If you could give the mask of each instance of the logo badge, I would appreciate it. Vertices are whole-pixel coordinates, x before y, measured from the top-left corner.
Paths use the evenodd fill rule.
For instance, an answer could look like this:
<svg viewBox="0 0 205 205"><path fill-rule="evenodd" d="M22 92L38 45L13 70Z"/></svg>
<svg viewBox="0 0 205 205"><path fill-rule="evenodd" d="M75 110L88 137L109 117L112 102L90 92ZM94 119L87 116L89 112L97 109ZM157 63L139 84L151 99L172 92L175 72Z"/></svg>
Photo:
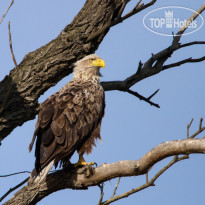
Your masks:
<svg viewBox="0 0 205 205"><path fill-rule="evenodd" d="M204 20L201 14L195 19L189 19L189 18L193 13L197 12L192 9L184 7L174 6L170 6L166 7L163 7L153 10L144 16L143 21L144 26L150 31L156 34L167 36L173 36L173 34L171 33L177 34L181 27L185 26L189 26L188 27L186 31L183 35L187 35L193 33L197 31L203 26L204 22Z"/></svg>

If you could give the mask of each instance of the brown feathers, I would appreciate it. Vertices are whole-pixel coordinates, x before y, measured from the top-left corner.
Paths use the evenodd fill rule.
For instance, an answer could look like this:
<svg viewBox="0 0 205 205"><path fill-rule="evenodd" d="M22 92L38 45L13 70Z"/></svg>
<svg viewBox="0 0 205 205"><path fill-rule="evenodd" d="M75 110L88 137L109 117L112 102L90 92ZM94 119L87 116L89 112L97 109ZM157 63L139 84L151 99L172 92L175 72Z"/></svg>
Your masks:
<svg viewBox="0 0 205 205"><path fill-rule="evenodd" d="M101 139L100 134L100 127L102 118L104 114L104 109L105 105L104 98L104 92L99 82L100 73L99 72L100 67L97 65L92 65L89 63L93 60L99 59L99 57L95 55L90 55L75 63L74 76L73 80L68 83L58 92L48 98L42 105L38 117L33 137L33 138L29 147L30 152L37 136L36 144L35 157L36 157L35 168L32 173L32 175L36 175L43 169L48 166L52 167L53 161L56 166L59 162L63 163L71 157L76 150L77 150L79 154L88 153L92 152L92 147L95 146L95 139ZM50 168L46 171L48 172Z"/></svg>
<svg viewBox="0 0 205 205"><path fill-rule="evenodd" d="M67 84L60 91L49 98L43 103L41 110L39 114L34 135L34 139L37 135L36 154L36 170L38 172L47 165L51 161L55 159L62 160L59 156L59 151L62 152L66 149L66 156L72 157L71 156L75 150L79 150L79 154L90 153L92 149L92 146L95 146L95 139L100 138L100 123L104 113L104 93L102 87L98 84L93 83L89 81L85 82L77 80L73 80ZM77 83L78 89L74 88ZM30 147L32 147L32 143Z"/></svg>

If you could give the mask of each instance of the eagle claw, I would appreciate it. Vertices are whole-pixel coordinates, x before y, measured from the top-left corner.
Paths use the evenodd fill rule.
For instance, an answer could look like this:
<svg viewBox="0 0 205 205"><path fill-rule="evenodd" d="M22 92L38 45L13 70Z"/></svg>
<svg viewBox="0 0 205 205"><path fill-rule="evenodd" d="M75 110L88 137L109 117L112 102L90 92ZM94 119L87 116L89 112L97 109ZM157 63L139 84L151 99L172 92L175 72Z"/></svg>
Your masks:
<svg viewBox="0 0 205 205"><path fill-rule="evenodd" d="M82 155L79 155L79 161L75 164L73 165L76 167L80 167L88 165L92 165L96 164L93 162L87 163Z"/></svg>

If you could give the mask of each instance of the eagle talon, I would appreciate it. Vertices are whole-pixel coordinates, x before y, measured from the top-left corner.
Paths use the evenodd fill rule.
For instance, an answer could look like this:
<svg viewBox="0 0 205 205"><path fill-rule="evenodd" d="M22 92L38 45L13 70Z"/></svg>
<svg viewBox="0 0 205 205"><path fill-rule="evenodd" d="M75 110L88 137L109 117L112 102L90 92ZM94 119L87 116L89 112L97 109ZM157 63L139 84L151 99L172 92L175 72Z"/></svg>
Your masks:
<svg viewBox="0 0 205 205"><path fill-rule="evenodd" d="M79 156L79 161L75 164L73 165L76 167L80 167L88 165L92 165L96 164L93 162L87 163L82 155Z"/></svg>

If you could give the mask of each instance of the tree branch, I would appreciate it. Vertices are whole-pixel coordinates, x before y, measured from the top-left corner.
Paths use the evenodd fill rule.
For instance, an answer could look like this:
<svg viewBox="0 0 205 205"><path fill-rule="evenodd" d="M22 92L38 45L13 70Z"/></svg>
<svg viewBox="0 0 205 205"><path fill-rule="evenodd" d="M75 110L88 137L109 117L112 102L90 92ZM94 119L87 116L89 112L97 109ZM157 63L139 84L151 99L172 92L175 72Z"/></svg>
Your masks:
<svg viewBox="0 0 205 205"><path fill-rule="evenodd" d="M105 33L105 31L118 24L123 22L125 20L139 12L154 4L157 0L153 0L148 3L144 5L145 4L140 4L142 0L140 0L132 10L125 15L126 16L121 17L121 13L122 14L124 10L126 5L129 1L124 1L123 3L117 19L114 20L110 22L103 27L95 33L88 38L87 41L88 42L92 41L94 39L104 33Z"/></svg>
<svg viewBox="0 0 205 205"><path fill-rule="evenodd" d="M17 69L18 67L18 65L15 58L13 50L11 37L10 24L10 20L8 23L9 39L9 43L12 56L13 61L16 67Z"/></svg>
<svg viewBox="0 0 205 205"><path fill-rule="evenodd" d="M98 205L101 205L103 199L104 193L104 183L100 184L102 185L99 185L101 193L100 199L99 200Z"/></svg>
<svg viewBox="0 0 205 205"><path fill-rule="evenodd" d="M181 48L193 45L196 45L205 44L205 41L195 41L187 43L184 44L180 44L179 47Z"/></svg>
<svg viewBox="0 0 205 205"><path fill-rule="evenodd" d="M12 0L9 6L6 11L3 15L0 21L0 25L1 24L6 15L13 4L14 2L14 0Z"/></svg>
<svg viewBox="0 0 205 205"><path fill-rule="evenodd" d="M151 99L159 90L159 89L153 93L153 94L148 97L147 98L143 96L136 92L129 89L124 91L127 92L133 95L141 100L142 100L148 103L153 106L158 107L156 108L160 108L161 107L157 104L151 101Z"/></svg>
<svg viewBox="0 0 205 205"><path fill-rule="evenodd" d="M177 157L179 156L175 156L172 161L171 161L158 172L150 181L146 181L146 183L145 184L133 189L129 191L112 198L106 201L101 203L101 205L106 205L112 203L121 199L129 196L135 193L147 188L151 186L155 186L154 182L160 177L158 176L160 176L169 168L175 164L175 163L185 159L188 159L188 156L186 155L184 156L183 156L179 158Z"/></svg>
<svg viewBox="0 0 205 205"><path fill-rule="evenodd" d="M20 174L27 173L32 173L28 171L20 171L22 172L18 172L10 174L4 175L0 175L0 179L2 177L7 177Z"/></svg>
<svg viewBox="0 0 205 205"><path fill-rule="evenodd" d="M163 66L163 70L167 70L166 69L175 67L179 66L183 64L189 63L193 63L200 62L205 60L205 56L203 56L203 57L195 59L192 58L192 57L179 61L175 63L170 64Z"/></svg>
<svg viewBox="0 0 205 205"><path fill-rule="evenodd" d="M1 105L0 111L0 115L3 113L7 105L9 97L10 97L12 89L13 89L14 84L12 81L8 88L7 92L2 104ZM11 34L10 29L10 20L8 23L9 39L9 44L12 57L14 63L16 67L17 69L18 67L14 54L12 46ZM1 140L0 143L1 145Z"/></svg>
<svg viewBox="0 0 205 205"><path fill-rule="evenodd" d="M182 48L198 44L205 44L205 42L203 41L195 41L180 45L180 43L179 42L183 34L187 28L188 27L184 27L179 30L179 31L176 36L174 36L173 40L170 46L155 54L151 54L153 55L143 64L142 65L141 60L138 67L138 71L134 74L122 81L118 81L102 82L103 88L107 91L115 90L124 91L128 89L140 81L144 79L157 74L166 69L171 68L171 64L166 66L166 64L164 67L164 63L168 60L166 59L170 58L173 53L174 52L181 48ZM205 7L205 5L201 5L203 6L195 12L189 19L192 17L193 19L191 20L194 20L198 15L204 11ZM190 59L187 61L194 62L198 62L204 60L204 57L197 59ZM175 65L177 64L172 64Z"/></svg>
<svg viewBox="0 0 205 205"><path fill-rule="evenodd" d="M112 195L111 198L113 198L116 194L117 189L119 185L120 181L121 178L119 177L116 185Z"/></svg>
<svg viewBox="0 0 205 205"><path fill-rule="evenodd" d="M94 173L88 177L87 173L89 169L85 167L77 169L73 168L68 171L64 170L60 170L47 176L47 182L43 182L38 186L27 185L17 192L10 200L5 203L5 205L10 205L17 204L21 201L22 205L25 204L34 204L36 203L46 196L56 191L67 188L76 189L85 189L90 186L98 185L106 181L117 177L134 176L146 174L150 167L154 165L158 162L168 157L182 154L186 155L194 153L205 153L205 139L186 139L184 140L169 141L158 145L151 150L141 158L139 160L129 161L121 161L111 164L104 164L94 169ZM25 198L22 204L22 196ZM161 174L159 173L155 178L159 178L157 177Z"/></svg>

